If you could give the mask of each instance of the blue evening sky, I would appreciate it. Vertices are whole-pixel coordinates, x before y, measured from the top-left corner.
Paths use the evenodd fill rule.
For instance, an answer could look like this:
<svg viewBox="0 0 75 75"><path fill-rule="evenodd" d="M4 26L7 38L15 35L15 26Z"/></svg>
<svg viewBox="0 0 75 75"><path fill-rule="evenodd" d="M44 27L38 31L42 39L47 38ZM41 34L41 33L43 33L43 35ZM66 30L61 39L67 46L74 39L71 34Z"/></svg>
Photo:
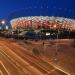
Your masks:
<svg viewBox="0 0 75 75"><path fill-rule="evenodd" d="M38 15L44 15L45 16L46 15L51 16L55 15L53 16L61 16L65 17L74 18L75 20L75 0L0 0L0 18L7 18L11 13L19 10L23 9L26 11L23 13L24 12L20 13L20 14L24 13L22 14L25 14L25 16ZM18 15L19 17L19 13Z"/></svg>

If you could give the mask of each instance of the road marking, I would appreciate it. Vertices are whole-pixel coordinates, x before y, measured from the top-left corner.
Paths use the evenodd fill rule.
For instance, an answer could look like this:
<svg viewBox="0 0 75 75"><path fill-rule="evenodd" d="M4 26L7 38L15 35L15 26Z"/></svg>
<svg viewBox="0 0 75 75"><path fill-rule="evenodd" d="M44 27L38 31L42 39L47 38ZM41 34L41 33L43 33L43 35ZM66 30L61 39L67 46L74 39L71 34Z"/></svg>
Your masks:
<svg viewBox="0 0 75 75"><path fill-rule="evenodd" d="M0 61L0 63L3 67L7 73L9 75L10 75L10 74L4 65L2 61Z"/></svg>

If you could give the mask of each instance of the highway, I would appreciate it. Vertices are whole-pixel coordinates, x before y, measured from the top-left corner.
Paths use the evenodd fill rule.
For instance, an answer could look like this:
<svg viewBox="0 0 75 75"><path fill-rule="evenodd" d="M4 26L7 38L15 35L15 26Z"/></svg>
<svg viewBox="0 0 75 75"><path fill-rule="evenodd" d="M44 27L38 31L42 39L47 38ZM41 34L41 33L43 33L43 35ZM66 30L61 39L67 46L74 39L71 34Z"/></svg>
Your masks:
<svg viewBox="0 0 75 75"><path fill-rule="evenodd" d="M51 63L38 56L36 56L33 54L32 53L32 52L28 50L24 47L21 45L17 43L19 42L12 41L5 39L0 39L0 75L70 75L70 74L56 67Z"/></svg>

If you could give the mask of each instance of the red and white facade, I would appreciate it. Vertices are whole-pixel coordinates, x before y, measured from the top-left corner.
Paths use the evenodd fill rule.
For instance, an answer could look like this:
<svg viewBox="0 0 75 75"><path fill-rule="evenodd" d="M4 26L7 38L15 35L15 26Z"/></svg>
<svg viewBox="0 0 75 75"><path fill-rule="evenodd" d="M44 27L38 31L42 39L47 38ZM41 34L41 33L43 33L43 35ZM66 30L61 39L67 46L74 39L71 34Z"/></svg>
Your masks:
<svg viewBox="0 0 75 75"><path fill-rule="evenodd" d="M10 22L12 26L12 28L16 29L16 27L29 27L32 26L33 27L34 26L34 27L38 27L38 26L45 26L50 28L67 28L67 29L73 29L74 30L75 29L75 25L74 24L75 24L75 20L72 20L72 19L62 18L62 17L49 17L49 16L31 16L31 17L19 17L19 18L12 19ZM73 24L73 25L72 25Z"/></svg>

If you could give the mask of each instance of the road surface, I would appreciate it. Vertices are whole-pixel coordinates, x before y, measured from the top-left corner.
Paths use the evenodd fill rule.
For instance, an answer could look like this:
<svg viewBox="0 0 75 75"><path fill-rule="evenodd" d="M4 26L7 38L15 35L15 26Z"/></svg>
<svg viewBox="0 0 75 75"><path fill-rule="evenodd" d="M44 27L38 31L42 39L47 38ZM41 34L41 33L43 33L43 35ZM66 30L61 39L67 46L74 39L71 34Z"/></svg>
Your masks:
<svg viewBox="0 0 75 75"><path fill-rule="evenodd" d="M51 63L52 61L52 64L59 68L60 68L65 71L71 74L71 75L75 75L75 39L61 39L57 40L44 40L44 47L43 45L43 41L41 41L35 42L35 41L31 43L38 45L38 47L37 48L40 53L43 58L44 56L44 60L45 60Z"/></svg>
<svg viewBox="0 0 75 75"><path fill-rule="evenodd" d="M70 74L64 71L57 67L53 64L45 60L42 60L44 59L38 56L36 56L33 54L32 54L31 50L30 52L24 47L19 44L17 43L19 42L12 41L5 39L0 39L0 75L70 75Z"/></svg>

